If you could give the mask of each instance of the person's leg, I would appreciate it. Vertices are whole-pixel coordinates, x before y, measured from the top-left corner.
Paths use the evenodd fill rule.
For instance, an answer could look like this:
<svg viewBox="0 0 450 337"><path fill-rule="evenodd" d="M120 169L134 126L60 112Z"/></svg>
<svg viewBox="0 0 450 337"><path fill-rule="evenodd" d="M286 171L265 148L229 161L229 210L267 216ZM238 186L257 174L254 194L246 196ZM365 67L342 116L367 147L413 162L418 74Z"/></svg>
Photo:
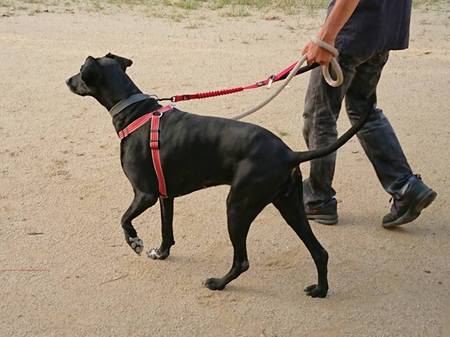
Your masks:
<svg viewBox="0 0 450 337"><path fill-rule="evenodd" d="M423 184L418 176L414 176L409 165L393 128L381 109L377 108L376 89L382 70L388 59L389 53L383 52L374 55L358 67L352 82L347 91L346 98L346 104L347 112L352 124L356 123L365 111L371 110L369 118L357 135L360 142L366 154L371 162L384 189L393 197L394 205L392 215L382 220L385 227L402 224L414 220L419 215L421 210L429 205L436 198L436 193ZM399 207L400 203L404 206Z"/></svg>
<svg viewBox="0 0 450 337"><path fill-rule="evenodd" d="M355 74L357 66L362 63L366 59L344 55L339 56L339 62L342 68L344 76L344 84L336 89L328 85L324 79L320 67L313 70L310 77L308 89L306 94L305 101L303 136L309 149L314 149L324 147L336 141L337 135L336 122L338 118L342 102L347 90L351 83ZM306 208L308 218L324 224L332 224L337 222L336 202L334 199L335 192L332 186L336 158L336 154L334 153L324 157L311 161L310 166L310 177L303 182L304 190L304 201ZM319 209L321 210L320 214L312 214ZM330 210L324 212L325 208Z"/></svg>
<svg viewBox="0 0 450 337"><path fill-rule="evenodd" d="M357 135L360 142L365 152L372 164L381 183L386 191L393 195L400 196L400 189L413 174L393 129L390 123L381 109L377 108L377 100L376 91L382 70L388 59L389 52L375 54L364 63L358 66L353 80L347 91L346 98L346 105L347 113L352 124L356 123L359 119L367 110L371 111L368 119Z"/></svg>

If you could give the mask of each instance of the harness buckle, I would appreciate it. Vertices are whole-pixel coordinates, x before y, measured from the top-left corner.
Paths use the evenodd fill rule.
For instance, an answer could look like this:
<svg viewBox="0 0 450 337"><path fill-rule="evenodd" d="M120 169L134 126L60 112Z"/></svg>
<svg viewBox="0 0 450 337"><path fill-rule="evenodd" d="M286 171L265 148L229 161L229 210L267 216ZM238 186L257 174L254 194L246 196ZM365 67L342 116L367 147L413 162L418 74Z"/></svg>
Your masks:
<svg viewBox="0 0 450 337"><path fill-rule="evenodd" d="M127 126L126 128L125 128L119 132L119 136L121 139L125 138L130 134Z"/></svg>
<svg viewBox="0 0 450 337"><path fill-rule="evenodd" d="M150 140L150 144L149 145L152 150L158 150L160 148L160 144L159 140Z"/></svg>

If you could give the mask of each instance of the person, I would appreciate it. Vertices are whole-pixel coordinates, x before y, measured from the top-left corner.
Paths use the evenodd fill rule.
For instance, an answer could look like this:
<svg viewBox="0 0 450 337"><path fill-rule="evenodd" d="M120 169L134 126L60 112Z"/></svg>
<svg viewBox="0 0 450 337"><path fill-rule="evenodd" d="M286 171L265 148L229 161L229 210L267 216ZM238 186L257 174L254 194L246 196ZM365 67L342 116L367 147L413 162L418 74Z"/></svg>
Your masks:
<svg viewBox="0 0 450 337"><path fill-rule="evenodd" d="M383 187L392 197L391 211L382 219L382 225L388 228L411 222L419 216L422 210L433 202L438 194L422 182L420 175L413 174L394 131L390 123L377 104L376 89L384 66L388 60L390 50L399 50L408 48L411 7L411 0L334 0L330 2L327 17L317 36L318 39L337 48L339 52L338 61L344 73L344 82L339 88L333 88L326 83L322 76L320 66L312 71L305 100L303 135L309 149L319 148L334 142L337 137L336 124L344 96L347 114L352 124L356 123L360 117L369 109L369 117L357 136ZM304 181L304 196L305 210L308 218L323 224L336 224L338 220L336 193L332 186L335 167L336 153L310 162L310 177ZM308 63L316 62L325 65L329 64L333 56L328 50L313 42L309 42L301 53L307 57Z"/></svg>

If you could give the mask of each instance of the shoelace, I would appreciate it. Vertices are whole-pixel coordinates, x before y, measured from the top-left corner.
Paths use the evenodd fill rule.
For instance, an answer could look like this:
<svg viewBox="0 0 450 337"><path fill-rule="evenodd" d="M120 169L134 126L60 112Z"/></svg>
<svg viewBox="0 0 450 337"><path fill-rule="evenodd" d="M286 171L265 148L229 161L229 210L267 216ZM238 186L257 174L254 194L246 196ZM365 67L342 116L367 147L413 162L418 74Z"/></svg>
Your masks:
<svg viewBox="0 0 450 337"><path fill-rule="evenodd" d="M398 207L396 202L400 201L400 199L398 200L391 196L389 200L389 203L393 203L392 204L391 208L392 207L396 210L398 210ZM422 178L420 174L414 174L414 175L418 180L422 181Z"/></svg>

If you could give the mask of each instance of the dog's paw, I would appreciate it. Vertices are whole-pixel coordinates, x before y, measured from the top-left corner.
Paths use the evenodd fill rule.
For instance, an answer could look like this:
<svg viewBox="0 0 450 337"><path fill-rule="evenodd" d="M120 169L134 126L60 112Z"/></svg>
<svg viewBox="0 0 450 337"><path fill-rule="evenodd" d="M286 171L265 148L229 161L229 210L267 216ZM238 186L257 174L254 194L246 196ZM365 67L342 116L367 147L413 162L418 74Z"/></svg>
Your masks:
<svg viewBox="0 0 450 337"><path fill-rule="evenodd" d="M328 289L325 288L315 284L307 287L304 290L308 296L315 298L319 297L320 298L325 298L327 294Z"/></svg>
<svg viewBox="0 0 450 337"><path fill-rule="evenodd" d="M148 257L154 260L159 259L159 260L163 260L167 258L169 256L169 252L168 250L164 251L162 251L158 248L153 248L147 253Z"/></svg>
<svg viewBox="0 0 450 337"><path fill-rule="evenodd" d="M225 286L221 280L222 279L213 278L209 278L204 282L204 286L211 290L222 290L226 287Z"/></svg>
<svg viewBox="0 0 450 337"><path fill-rule="evenodd" d="M133 250L140 256L144 248L143 241L138 237L128 237L128 243Z"/></svg>

